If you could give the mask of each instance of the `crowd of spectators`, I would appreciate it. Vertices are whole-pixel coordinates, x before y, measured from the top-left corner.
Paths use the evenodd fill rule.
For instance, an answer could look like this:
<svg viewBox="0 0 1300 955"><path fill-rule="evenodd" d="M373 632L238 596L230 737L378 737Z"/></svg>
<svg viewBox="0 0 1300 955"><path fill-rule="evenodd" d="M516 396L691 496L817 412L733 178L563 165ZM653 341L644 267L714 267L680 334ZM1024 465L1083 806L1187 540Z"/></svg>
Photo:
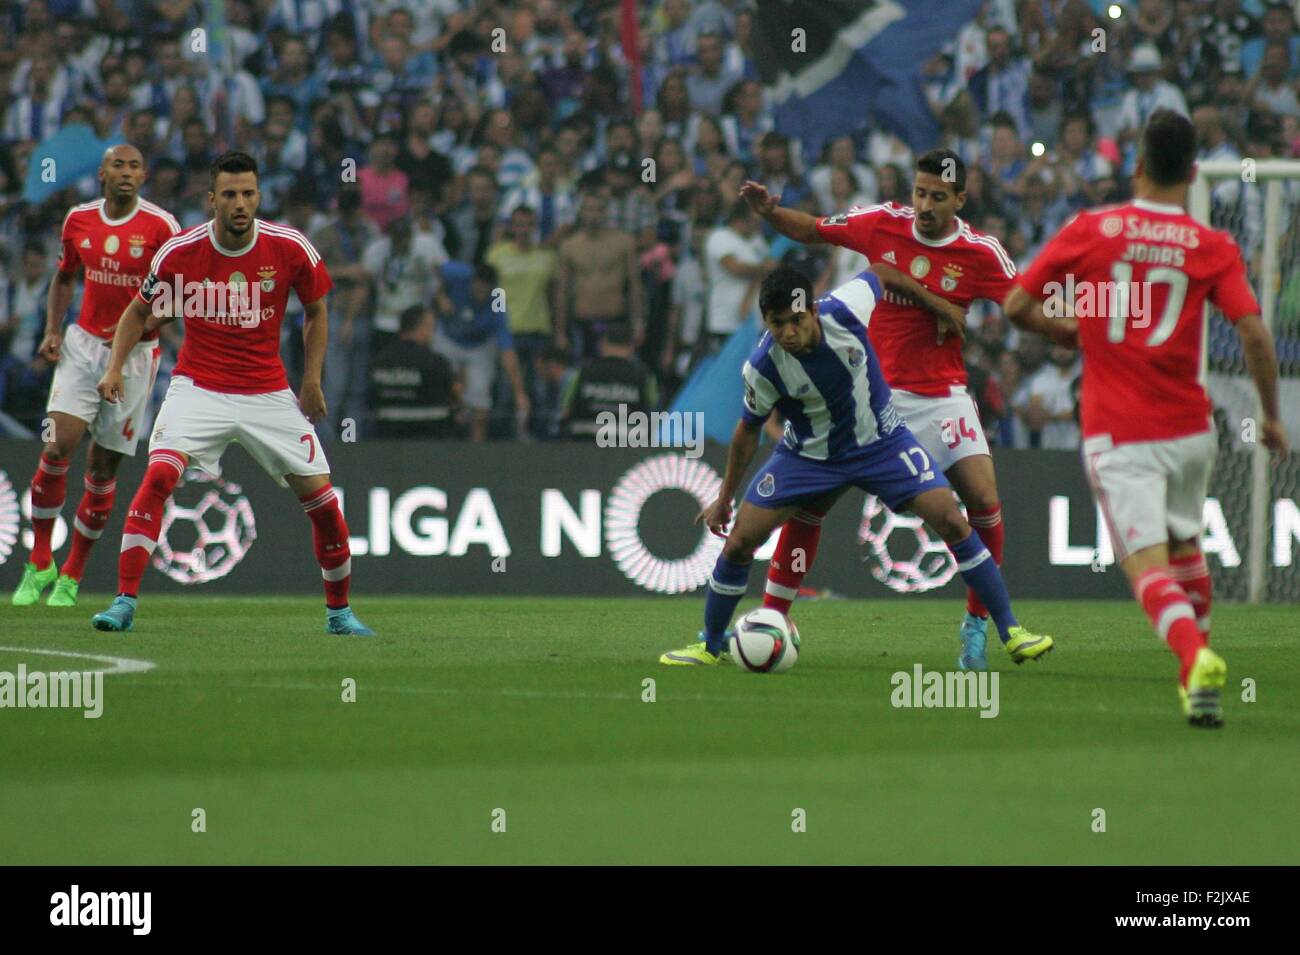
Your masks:
<svg viewBox="0 0 1300 955"><path fill-rule="evenodd" d="M736 200L742 181L757 178L788 205L823 214L886 200L908 204L913 154L901 138L878 126L833 139L814 155L778 130L755 64L755 9L745 0L645 0L641 12L640 66L623 54L618 0L226 0L224 37L208 35L205 4L188 0L0 0L0 415L12 434L40 420L50 369L35 355L64 212L97 192L92 175L38 204L23 202L22 186L33 147L62 126L79 122L138 146L150 167L144 194L188 226L204 221L209 162L224 148L246 149L261 163L262 218L287 221L311 237L335 278L325 381L334 434L347 423L369 434L549 439L570 434L596 378L633 384L643 406L669 401L695 363L749 318L761 276L779 260L799 264L826 291L867 265L860 256L827 247L803 247L771 234ZM998 238L1021 267L1074 211L1127 196L1137 130L1153 109L1168 105L1193 117L1207 158L1300 157L1300 36L1291 3L1260 0L990 0L924 68L925 90L944 137L970 167L963 219ZM969 315L968 367L991 443L1007 447L1075 447L1076 357L1009 329L995 304L978 303ZM1215 216L1234 223L1252 265L1263 243L1260 190L1230 181L1213 193ZM301 309L291 298L284 352L292 376L302 368Z"/></svg>

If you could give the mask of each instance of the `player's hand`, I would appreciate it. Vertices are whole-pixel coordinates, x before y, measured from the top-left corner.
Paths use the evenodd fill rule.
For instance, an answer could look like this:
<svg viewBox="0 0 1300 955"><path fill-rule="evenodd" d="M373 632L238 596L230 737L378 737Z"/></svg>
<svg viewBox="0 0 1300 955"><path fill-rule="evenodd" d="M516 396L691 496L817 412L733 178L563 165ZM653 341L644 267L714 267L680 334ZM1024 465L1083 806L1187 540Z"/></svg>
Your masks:
<svg viewBox="0 0 1300 955"><path fill-rule="evenodd" d="M60 358L63 335L61 330L45 334L38 348L38 354L47 361L53 364L58 362Z"/></svg>
<svg viewBox="0 0 1300 955"><path fill-rule="evenodd" d="M1289 440L1282 422L1278 419L1265 419L1260 432L1260 441L1268 449L1278 455L1285 455L1289 450Z"/></svg>
<svg viewBox="0 0 1300 955"><path fill-rule="evenodd" d="M720 496L716 501L698 514L694 522L697 526L702 521L715 536L726 537L727 529L732 519L732 508L730 500Z"/></svg>
<svg viewBox="0 0 1300 955"><path fill-rule="evenodd" d="M322 388L319 382L305 382L302 386L299 397L300 407L305 417L313 424L324 418L327 410Z"/></svg>
<svg viewBox="0 0 1300 955"><path fill-rule="evenodd" d="M766 218L778 207L780 197L771 195L765 186L760 183L748 179L741 187L739 195L750 207L759 216Z"/></svg>
<svg viewBox="0 0 1300 955"><path fill-rule="evenodd" d="M942 346L948 334L955 334L960 340L965 340L966 314L965 309L958 305L945 301L940 314L937 318L937 334L936 343Z"/></svg>
<svg viewBox="0 0 1300 955"><path fill-rule="evenodd" d="M115 371L110 368L105 373L97 385L97 390L101 398L111 403L118 403L123 395L123 377L120 371Z"/></svg>

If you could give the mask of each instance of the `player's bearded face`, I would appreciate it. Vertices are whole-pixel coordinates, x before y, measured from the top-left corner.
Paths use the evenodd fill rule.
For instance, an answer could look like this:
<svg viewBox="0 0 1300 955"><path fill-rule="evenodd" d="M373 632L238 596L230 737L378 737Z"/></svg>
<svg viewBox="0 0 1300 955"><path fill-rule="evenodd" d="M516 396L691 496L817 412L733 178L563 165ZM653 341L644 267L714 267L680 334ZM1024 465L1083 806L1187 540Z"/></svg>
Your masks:
<svg viewBox="0 0 1300 955"><path fill-rule="evenodd" d="M965 193L958 193L953 183L945 181L941 176L925 172L917 172L913 189L913 204L916 214L917 229L922 235L933 238L941 238L949 231L954 217L964 203Z"/></svg>
<svg viewBox="0 0 1300 955"><path fill-rule="evenodd" d="M256 174L249 173L222 173L218 175L211 198L215 214L224 230L238 236L245 232L252 224L260 199Z"/></svg>

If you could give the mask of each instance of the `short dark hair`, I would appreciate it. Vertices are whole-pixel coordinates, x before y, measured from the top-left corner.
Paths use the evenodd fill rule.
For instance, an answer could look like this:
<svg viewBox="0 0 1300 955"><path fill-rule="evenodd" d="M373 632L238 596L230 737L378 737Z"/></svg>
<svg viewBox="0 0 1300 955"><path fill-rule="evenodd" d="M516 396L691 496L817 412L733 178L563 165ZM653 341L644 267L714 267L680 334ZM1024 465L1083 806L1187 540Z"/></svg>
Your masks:
<svg viewBox="0 0 1300 955"><path fill-rule="evenodd" d="M492 287L496 287L498 283L498 271L494 266L486 262L480 262L474 266L473 278L486 283Z"/></svg>
<svg viewBox="0 0 1300 955"><path fill-rule="evenodd" d="M915 167L917 172L923 172L938 176L946 182L951 182L956 193L965 192L967 173L965 163L955 151L945 148L937 148L924 153L916 160ZM951 168L951 179L947 174Z"/></svg>
<svg viewBox="0 0 1300 955"><path fill-rule="evenodd" d="M513 208L510 214L512 217L520 213L535 216L536 212L531 206L521 203Z"/></svg>
<svg viewBox="0 0 1300 955"><path fill-rule="evenodd" d="M1196 135L1195 128L1189 119L1178 112L1165 108L1159 108L1151 114L1142 132L1140 152L1146 177L1159 186L1171 186L1186 182L1190 179L1196 156Z"/></svg>
<svg viewBox="0 0 1300 955"><path fill-rule="evenodd" d="M793 307L797 290L801 292L806 306L811 305L814 299L812 282L804 273L793 267L783 265L768 274L762 282L759 297L760 313L765 316L782 314Z"/></svg>
<svg viewBox="0 0 1300 955"><path fill-rule="evenodd" d="M256 176L258 172L258 164L254 157L245 152L232 150L222 154L213 161L210 168L210 186L214 191L217 178L221 172L234 174L251 172Z"/></svg>
<svg viewBox="0 0 1300 955"><path fill-rule="evenodd" d="M399 334L406 334L415 331L423 322L427 309L424 305L412 305L401 313L399 321Z"/></svg>

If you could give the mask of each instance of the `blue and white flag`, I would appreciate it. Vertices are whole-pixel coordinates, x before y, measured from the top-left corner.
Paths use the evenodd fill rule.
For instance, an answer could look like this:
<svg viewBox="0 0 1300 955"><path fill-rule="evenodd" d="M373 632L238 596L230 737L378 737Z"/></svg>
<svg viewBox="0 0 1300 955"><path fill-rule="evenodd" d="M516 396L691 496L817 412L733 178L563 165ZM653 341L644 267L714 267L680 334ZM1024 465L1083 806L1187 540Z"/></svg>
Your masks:
<svg viewBox="0 0 1300 955"><path fill-rule="evenodd" d="M978 13L982 0L758 0L755 21L756 62L775 112L777 130L802 141L805 156L816 157L827 139L880 126L895 133L918 154L936 146L942 132L927 103L921 72L925 64Z"/></svg>

